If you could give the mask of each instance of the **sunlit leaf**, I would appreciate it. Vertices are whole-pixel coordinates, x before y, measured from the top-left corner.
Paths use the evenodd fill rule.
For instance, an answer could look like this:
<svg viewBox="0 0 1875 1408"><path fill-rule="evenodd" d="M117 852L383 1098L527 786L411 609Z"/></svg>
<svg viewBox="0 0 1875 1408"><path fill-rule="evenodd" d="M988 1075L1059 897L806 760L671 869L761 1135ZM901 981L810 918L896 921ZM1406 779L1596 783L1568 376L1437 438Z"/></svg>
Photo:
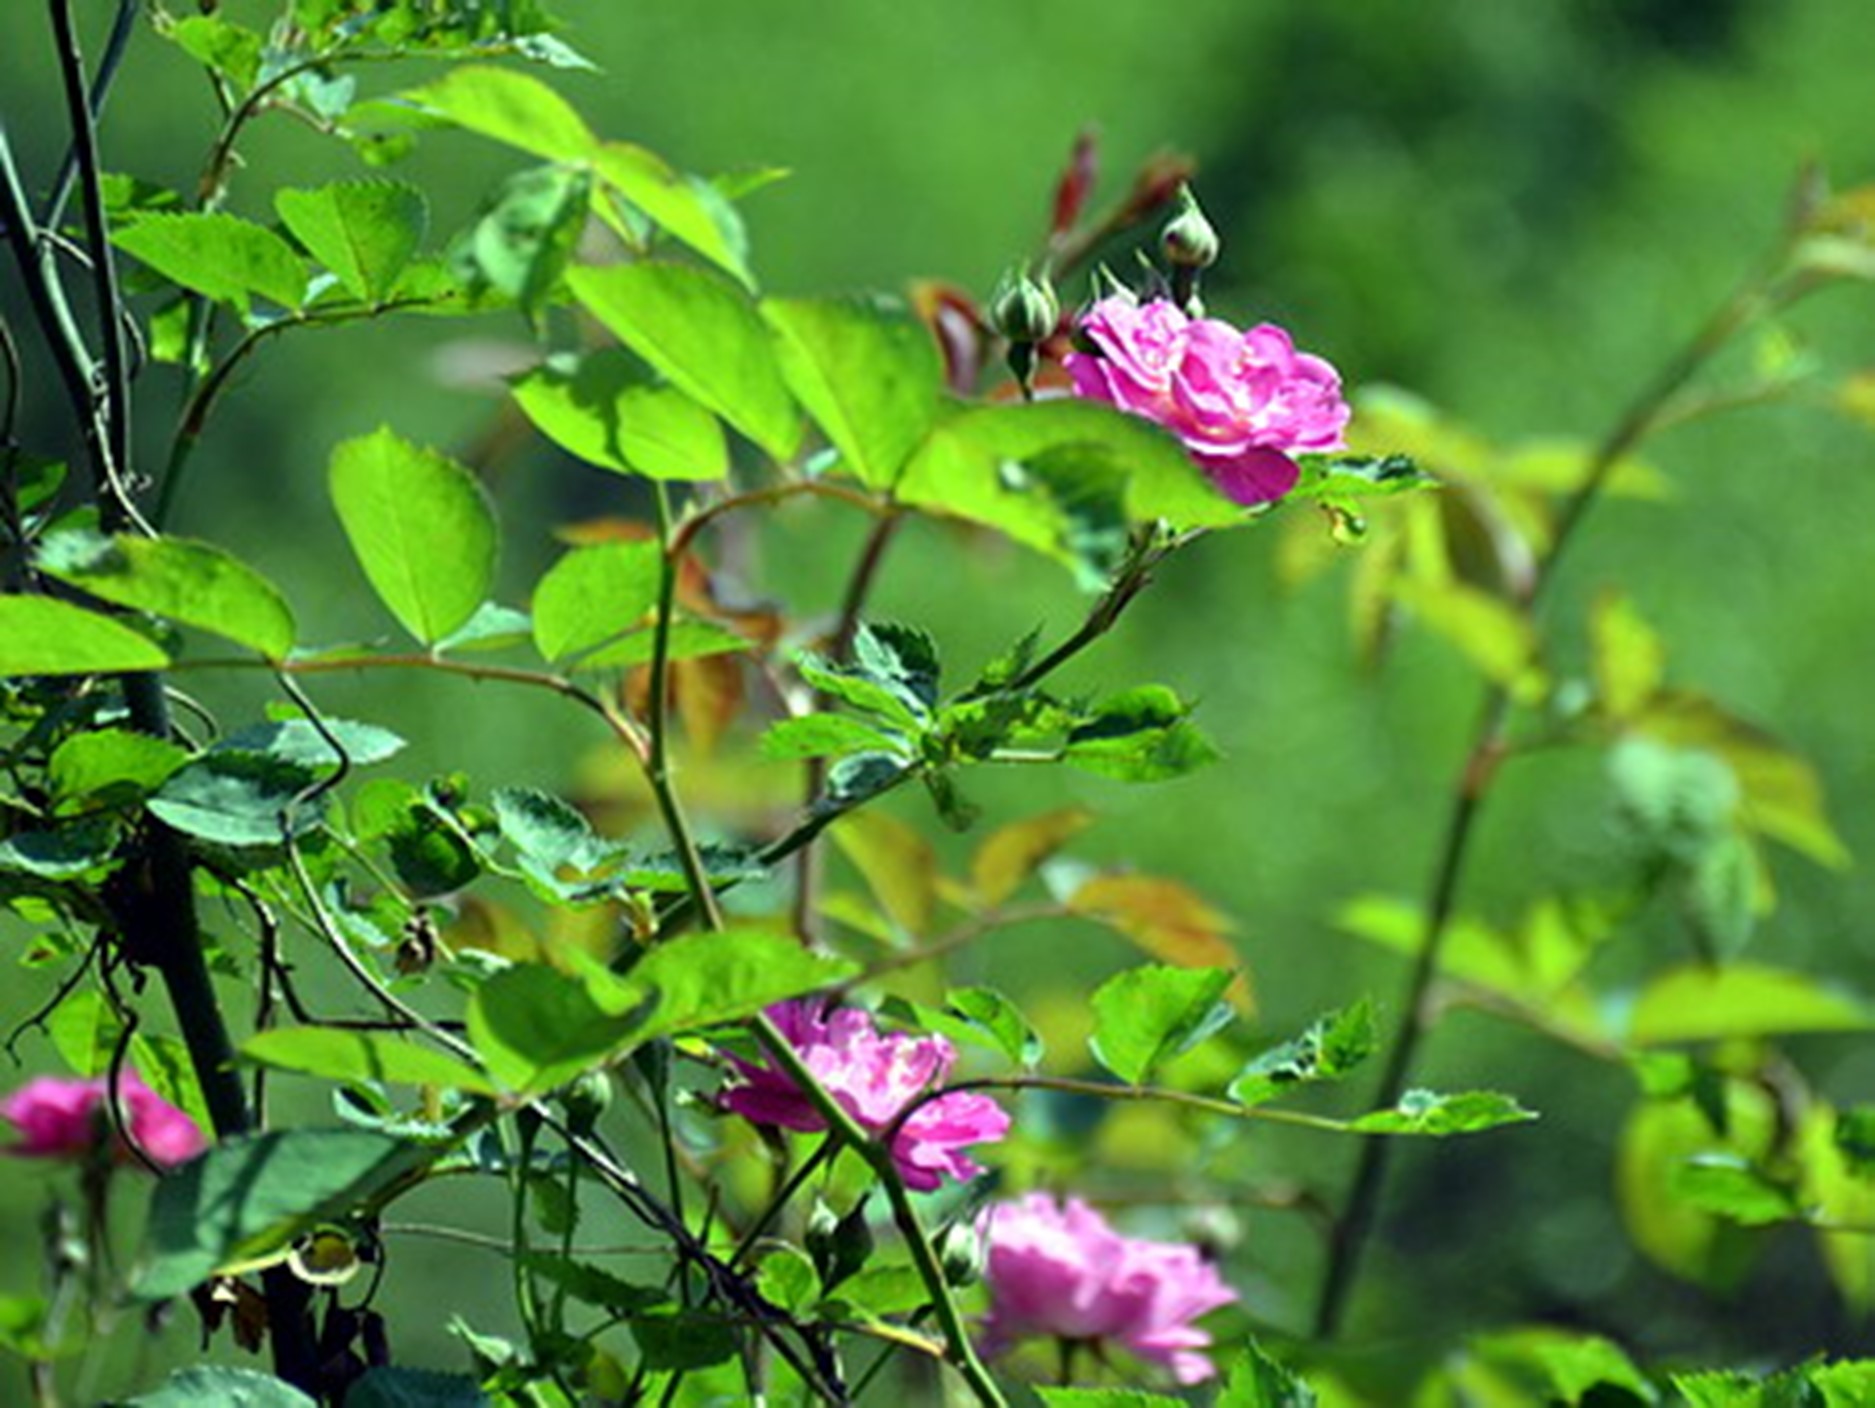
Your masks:
<svg viewBox="0 0 1875 1408"><path fill-rule="evenodd" d="M688 395L723 418L778 461L788 459L800 445L802 423L781 374L771 335L746 294L701 269L656 260L598 268L578 267L568 272L568 282L578 300L627 346Z"/></svg>
<svg viewBox="0 0 1875 1408"><path fill-rule="evenodd" d="M839 453L846 469L864 484L888 489L939 415L944 373L935 343L925 327L903 311L856 300L769 299L760 310L776 334L780 369L789 387Z"/></svg>
<svg viewBox="0 0 1875 1408"><path fill-rule="evenodd" d="M1629 1039L1640 1046L1818 1032L1866 1031L1875 1025L1875 1010L1863 998L1838 990L1807 974L1758 964L1734 963L1718 967L1702 964L1682 966L1655 977L1643 987L1630 1013Z"/></svg>
<svg viewBox="0 0 1875 1408"><path fill-rule="evenodd" d="M531 606L535 642L544 657L555 662L591 649L637 626L658 601L663 556L655 541L606 543L565 553L536 586Z"/></svg>
<svg viewBox="0 0 1875 1408"><path fill-rule="evenodd" d="M1228 1088L1229 1098L1245 1105L1254 1105L1279 1097L1299 1085L1341 1079L1368 1058L1378 1046L1378 1036L1371 1004L1364 999L1349 1008L1321 1017L1297 1038L1267 1050L1250 1062Z"/></svg>
<svg viewBox="0 0 1875 1408"><path fill-rule="evenodd" d="M422 244L428 225L428 204L421 190L406 183L386 180L340 181L314 189L282 189L275 194L274 205L288 231L358 299L374 303L383 301L395 288L398 278Z"/></svg>
<svg viewBox="0 0 1875 1408"><path fill-rule="evenodd" d="M90 534L65 533L44 543L37 563L43 571L104 600L218 634L277 660L293 648L296 630L292 613L277 588L259 574L217 546L192 540L122 535L110 539Z"/></svg>
<svg viewBox="0 0 1875 1408"><path fill-rule="evenodd" d="M170 663L168 655L151 640L116 620L48 596L0 595L0 676L63 675L161 670Z"/></svg>
<svg viewBox="0 0 1875 1408"><path fill-rule="evenodd" d="M676 388L647 385L623 351L607 348L586 353L571 370L549 362L513 382L515 400L535 426L569 453L590 464L616 472L669 480L709 480L721 478L728 470L727 444L718 420L695 401Z"/></svg>
<svg viewBox="0 0 1875 1408"><path fill-rule="evenodd" d="M229 213L148 213L112 233L114 243L164 277L213 301L231 303L245 315L255 294L287 308L298 308L306 294L307 278L302 262L285 240L263 226Z"/></svg>
<svg viewBox="0 0 1875 1408"><path fill-rule="evenodd" d="M1229 969L1191 969L1152 965L1126 970L1105 982L1093 995L1094 1032L1089 1045L1100 1065L1128 1084L1144 1084L1158 1065L1192 1048L1230 1021L1234 1012L1223 998L1233 976Z"/></svg>
<svg viewBox="0 0 1875 1408"><path fill-rule="evenodd" d="M377 595L411 634L426 645L442 640L469 620L488 596L495 565L499 530L483 487L468 469L442 454L413 445L386 428L336 447L328 476L331 495L350 543Z"/></svg>
<svg viewBox="0 0 1875 1408"><path fill-rule="evenodd" d="M1521 1106L1513 1097L1496 1092L1478 1091L1446 1094L1423 1090L1408 1090L1393 1109L1370 1112L1351 1122L1351 1128L1357 1132L1376 1134L1444 1136L1476 1132L1537 1119L1537 1114Z"/></svg>
<svg viewBox="0 0 1875 1408"><path fill-rule="evenodd" d="M262 1065L339 1082L372 1082L430 1085L492 1095L498 1088L479 1072L454 1057L391 1034L304 1026L259 1032L241 1046L243 1056Z"/></svg>

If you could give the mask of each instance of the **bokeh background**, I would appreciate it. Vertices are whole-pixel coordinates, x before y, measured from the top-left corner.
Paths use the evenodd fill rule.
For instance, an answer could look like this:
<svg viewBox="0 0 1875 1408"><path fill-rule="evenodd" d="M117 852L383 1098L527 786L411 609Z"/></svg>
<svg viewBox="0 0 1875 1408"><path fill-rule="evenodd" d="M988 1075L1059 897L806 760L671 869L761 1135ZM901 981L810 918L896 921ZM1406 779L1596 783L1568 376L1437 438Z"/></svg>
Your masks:
<svg viewBox="0 0 1875 1408"><path fill-rule="evenodd" d="M1079 129L1096 126L1108 197L1155 151L1189 152L1226 250L1206 289L1213 310L1240 321L1276 317L1360 384L1409 386L1493 437L1593 436L1773 241L1799 168L1818 161L1844 186L1875 178L1875 9L1862 0L1346 0L1330 7L1265 0L911 5L557 0L571 40L603 69L561 84L602 133L641 141L691 171L778 165L794 174L746 203L761 279L784 294L902 286L910 276L939 276L981 293L1043 233L1052 184ZM1272 532L1219 537L1180 561L1077 678L1163 680L1194 696L1227 761L1182 783L1130 791L1084 779L987 778L976 788L992 822L1074 798L1101 811L1081 853L1185 879L1232 917L1272 1035L1365 991L1390 1004L1403 971L1335 930L1334 910L1357 892L1422 893L1478 686L1449 647L1410 632L1379 667L1364 666L1347 640L1345 567L1288 594L1278 589ZM1774 1236L1758 1271L1727 1297L1689 1291L1649 1268L1627 1247L1610 1194L1613 1130L1633 1094L1629 1076L1463 1013L1430 1044L1427 1083L1510 1088L1546 1115L1539 1125L1471 1142L1406 1149L1354 1321L1355 1339L1405 1364L1437 1358L1460 1329L1542 1317L1608 1331L1652 1355L1711 1363L1875 1347L1866 1325L1840 1311L1806 1239ZM1603 504L1551 607L1573 621L1599 585L1621 581L1671 642L1673 678L1730 702L1815 761L1850 850L1875 856L1875 593L1869 578L1875 434L1812 405L1747 412L1662 438L1648 453L1676 485L1674 502ZM497 321L346 330L286 340L257 361L204 447L174 526L227 541L286 587L313 639L382 630L322 496L331 444L383 423L459 451L484 443L498 398L454 383L524 331ZM464 767L481 785L590 783L597 738L529 699L418 680L324 687L325 707L386 722L420 742L410 769ZM1509 775L1487 815L1464 907L1506 921L1537 893L1620 873L1600 763L1587 754L1525 765ZM899 543L878 586L877 613L928 623L963 670L1038 622L1070 623L1083 602L1057 568L921 527ZM104 133L112 167L186 188L213 131L211 99L186 64L143 35ZM1754 952L1875 990L1875 882L1776 856L1782 903ZM554 523L637 508L627 491L531 444L500 460L507 598L515 601L553 554ZM63 141L43 13L0 6L0 107L22 156L43 178ZM975 960L977 974L1050 1004L1128 961L1121 944L1088 926L1005 935ZM1243 1283L1258 1321L1300 1329L1317 1275L1314 1237L1295 1214L1241 1208ZM856 529L850 519L794 513L751 549L798 611L831 611ZM498 1323L506 1287L493 1257L423 1248L396 1272L415 1334L440 1302ZM258 124L234 208L265 217L265 187L356 173L347 153L281 119ZM468 218L510 157L442 133L411 159L445 233ZM1853 292L1798 309L1786 331L1827 366L1875 365L1875 300ZM1864 1038L1796 1042L1805 1070L1838 1101L1875 1098L1875 1057ZM41 1174L0 1165L7 1290L23 1289ZM1340 1184L1353 1144L1276 1140L1251 1129L1270 1177ZM1619 939L1616 969L1685 943L1666 916L1646 916ZM0 1012L23 1010L38 986L7 983ZM1579 668L1578 633L1563 628L1558 660ZM146 424L160 421L167 389L153 376ZM228 0L228 13L258 21L271 6Z"/></svg>

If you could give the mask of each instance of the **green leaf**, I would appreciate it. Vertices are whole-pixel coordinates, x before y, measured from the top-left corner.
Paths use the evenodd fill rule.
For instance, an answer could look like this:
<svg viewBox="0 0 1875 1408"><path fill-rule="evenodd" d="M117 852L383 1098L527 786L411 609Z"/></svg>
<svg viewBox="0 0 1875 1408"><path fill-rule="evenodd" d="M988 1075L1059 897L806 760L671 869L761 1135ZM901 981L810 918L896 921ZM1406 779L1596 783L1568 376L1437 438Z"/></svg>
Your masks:
<svg viewBox="0 0 1875 1408"><path fill-rule="evenodd" d="M619 349L605 348L586 353L569 371L556 362L545 363L512 382L513 397L532 424L574 457L601 468L664 480L692 481L721 479L728 471L728 447L720 424L710 412L676 388L643 384L628 355Z"/></svg>
<svg viewBox="0 0 1875 1408"><path fill-rule="evenodd" d="M672 622L668 630L666 646L667 660L673 662L747 650L751 643L741 635L710 622L679 619ZM574 670L625 669L648 663L654 657L656 642L655 630L647 627L629 633L609 643L599 645L571 663Z"/></svg>
<svg viewBox="0 0 1875 1408"><path fill-rule="evenodd" d="M1047 1408L1183 1408L1183 1400L1141 1390L1113 1388L1046 1387L1037 1385L1035 1394Z"/></svg>
<svg viewBox="0 0 1875 1408"><path fill-rule="evenodd" d="M0 870L21 873L48 880L70 880L100 870L112 861L120 829L108 819L93 818L64 824L54 831L18 831L0 841Z"/></svg>
<svg viewBox="0 0 1875 1408"><path fill-rule="evenodd" d="M169 656L152 641L120 622L72 604L41 596L0 595L0 676L65 675L151 671L167 668Z"/></svg>
<svg viewBox="0 0 1875 1408"><path fill-rule="evenodd" d="M1735 963L1716 968L1702 964L1675 968L1651 980L1642 990L1632 1010L1628 1035L1631 1042L1644 1046L1680 1042L1725 1040L1805 1033L1866 1031L1875 1025L1875 1010L1863 999L1835 989L1806 974L1757 964Z"/></svg>
<svg viewBox="0 0 1875 1408"><path fill-rule="evenodd" d="M112 539L81 532L60 534L42 544L37 564L42 570L98 598L218 634L278 660L293 648L296 632L293 616L278 590L262 576L215 545L188 540L120 535Z"/></svg>
<svg viewBox="0 0 1875 1408"><path fill-rule="evenodd" d="M1157 685L1137 687L1103 701L1069 730L1064 760L1083 770L1124 782L1155 782L1179 777L1216 760L1220 756L1214 745L1186 719L1190 708L1169 689Z"/></svg>
<svg viewBox="0 0 1875 1408"><path fill-rule="evenodd" d="M111 234L115 244L165 278L214 301L232 303L245 317L254 294L287 308L299 308L308 288L305 267L286 241L263 226L229 213L149 213Z"/></svg>
<svg viewBox="0 0 1875 1408"><path fill-rule="evenodd" d="M1265 1051L1249 1063L1229 1087L1228 1096L1242 1105L1253 1106L1278 1097L1298 1085L1341 1079L1368 1058L1376 1048L1378 1040L1371 1003L1364 999L1352 1006L1317 1019L1300 1037Z"/></svg>
<svg viewBox="0 0 1875 1408"><path fill-rule="evenodd" d="M178 1168L156 1184L146 1235L145 1267L134 1288L139 1297L151 1301L181 1295L220 1269L278 1252L310 1226L340 1217L435 1157L435 1152L373 1131L299 1129L225 1139L200 1157Z"/></svg>
<svg viewBox="0 0 1875 1408"><path fill-rule="evenodd" d="M468 469L439 453L412 445L387 428L342 444L333 452L329 480L332 498L353 549L377 595L411 634L427 646L440 640L467 622L486 598L493 578L498 534L493 511L479 481Z"/></svg>
<svg viewBox="0 0 1875 1408"><path fill-rule="evenodd" d="M854 671L889 688L916 716L926 717L937 704L941 674L940 656L934 638L921 628L898 623L861 622L852 641Z"/></svg>
<svg viewBox="0 0 1875 1408"><path fill-rule="evenodd" d="M402 1038L383 1033L305 1026L260 1032L242 1044L242 1055L262 1065L340 1082L430 1085L492 1095L499 1087L460 1060Z"/></svg>
<svg viewBox="0 0 1875 1408"><path fill-rule="evenodd" d="M1253 1339L1247 1343L1244 1354L1232 1364L1225 1382L1217 1396L1212 1408L1313 1408L1317 1401L1316 1393L1298 1375L1269 1357Z"/></svg>
<svg viewBox="0 0 1875 1408"><path fill-rule="evenodd" d="M340 181L314 189L282 189L275 194L275 208L289 232L359 300L370 304L384 301L397 286L397 280L421 246L428 226L428 206L422 191L406 183L387 180Z"/></svg>
<svg viewBox="0 0 1875 1408"><path fill-rule="evenodd" d="M591 177L583 168L543 167L514 174L495 192L466 236L452 246L455 268L471 289L490 288L516 304L531 323L538 324L545 308L555 300L585 225L590 199Z"/></svg>
<svg viewBox="0 0 1875 1408"><path fill-rule="evenodd" d="M1234 1014L1224 995L1234 975L1227 969L1197 969L1150 965L1127 970L1104 983L1093 995L1094 1030L1089 1047L1102 1066L1127 1084L1144 1084L1159 1064L1188 1050L1227 1024Z"/></svg>
<svg viewBox="0 0 1875 1408"><path fill-rule="evenodd" d="M599 179L668 233L735 277L746 288L755 284L746 259L746 238L733 206L705 182L673 170L662 158L638 145L621 142L601 142L590 157Z"/></svg>
<svg viewBox="0 0 1875 1408"><path fill-rule="evenodd" d="M646 1310L669 1301L669 1296L660 1289L635 1285L592 1263L553 1254L536 1253L527 1258L527 1270L581 1302L617 1313L628 1313Z"/></svg>
<svg viewBox="0 0 1875 1408"><path fill-rule="evenodd" d="M164 30L169 38L186 52L217 74L229 79L241 90L251 89L258 75L264 48L264 38L254 31L225 19L207 15L195 15L176 20Z"/></svg>
<svg viewBox="0 0 1875 1408"><path fill-rule="evenodd" d="M173 829L212 843L230 846L280 845L290 811L294 834L303 834L320 823L320 805L303 805L297 800L318 782L314 770L275 758L244 752L212 752L185 766L168 779L147 805L150 811Z"/></svg>
<svg viewBox="0 0 1875 1408"><path fill-rule="evenodd" d="M645 1366L655 1371L688 1371L722 1363L735 1356L740 1341L735 1327L719 1314L667 1307L630 1317L629 1324L641 1352Z"/></svg>
<svg viewBox="0 0 1875 1408"><path fill-rule="evenodd" d="M180 1038L139 1032L132 1037L130 1052L135 1068L157 1095L180 1109L203 1131L213 1130L213 1119L200 1085L189 1049Z"/></svg>
<svg viewBox="0 0 1875 1408"><path fill-rule="evenodd" d="M897 492L903 500L984 523L1042 551L1064 551L1060 525L1037 519L1027 499L1033 492L1033 466L1050 463L1049 456L1073 449L1083 466L1105 466L1119 483L1126 517L1138 523L1163 518L1177 529L1242 523L1245 513L1216 490L1174 437L1141 419L1090 401L1053 400L961 410L936 426L906 468Z"/></svg>
<svg viewBox="0 0 1875 1408"><path fill-rule="evenodd" d="M869 487L889 489L939 416L944 380L942 362L930 331L901 308L855 299L769 300L760 311L775 331L781 371L788 387L835 447L847 471Z"/></svg>
<svg viewBox="0 0 1875 1408"><path fill-rule="evenodd" d="M437 643L434 648L437 652L497 650L525 642L531 638L531 621L526 613L488 601L481 604L466 623Z"/></svg>
<svg viewBox="0 0 1875 1408"><path fill-rule="evenodd" d="M425 1370L380 1366L369 1370L345 1391L345 1408L493 1408L494 1402L472 1377Z"/></svg>
<svg viewBox="0 0 1875 1408"><path fill-rule="evenodd" d="M575 297L609 330L679 389L719 415L779 462L789 459L801 443L801 422L778 365L774 342L753 303L741 291L700 269L655 260L604 267L570 269L567 278Z"/></svg>
<svg viewBox="0 0 1875 1408"><path fill-rule="evenodd" d="M1665 675L1665 647L1657 634L1626 596L1610 591L1598 596L1590 617L1591 666L1599 701L1611 719L1626 720L1635 716L1659 690Z"/></svg>
<svg viewBox="0 0 1875 1408"><path fill-rule="evenodd" d="M1542 677L1535 664L1538 636L1529 617L1512 605L1487 592L1457 579L1436 582L1420 578L1402 578L1394 583L1393 597L1414 612L1426 626L1459 650L1486 678L1511 689L1519 699L1527 700L1542 693Z"/></svg>
<svg viewBox="0 0 1875 1408"><path fill-rule="evenodd" d="M1513 1097L1496 1092L1482 1091L1442 1094L1420 1089L1406 1091L1393 1109L1370 1112L1352 1121L1349 1128L1358 1133L1445 1136L1479 1131L1537 1119L1536 1113L1522 1107Z"/></svg>
<svg viewBox="0 0 1875 1408"><path fill-rule="evenodd" d="M1618 1345L1600 1336L1534 1326L1476 1336L1465 1353L1511 1381L1504 1388L1522 1392L1517 1401L1536 1401L1575 1408L1591 1405L1658 1402L1658 1393Z"/></svg>
<svg viewBox="0 0 1875 1408"><path fill-rule="evenodd" d="M1419 468L1408 456L1321 455L1307 454L1295 457L1302 474L1284 502L1317 500L1330 503L1349 503L1365 498L1386 496L1414 490L1437 487L1439 480Z"/></svg>
<svg viewBox="0 0 1875 1408"><path fill-rule="evenodd" d="M48 776L60 813L83 809L78 804L109 806L136 801L154 790L189 759L188 751L174 743L124 729L104 729L70 735L56 747L48 763Z"/></svg>
<svg viewBox="0 0 1875 1408"><path fill-rule="evenodd" d="M212 748L211 753L240 752L259 754L304 768L337 768L342 761L356 767L385 761L401 752L406 745L405 739L380 726L332 718L321 719L319 728L309 720L296 718L246 726L225 736ZM333 748L334 743L343 753L343 759Z"/></svg>
<svg viewBox="0 0 1875 1408"><path fill-rule="evenodd" d="M784 720L771 727L762 735L760 746L763 756L776 761L835 756L871 750L885 751L902 745L901 740L847 716L827 713L815 713Z"/></svg>
<svg viewBox="0 0 1875 1408"><path fill-rule="evenodd" d="M855 708L880 717L909 734L920 731L927 717L914 697L909 699L889 682L877 679L855 666L838 665L807 652L796 655L795 664L804 681L817 692L842 701Z"/></svg>
<svg viewBox="0 0 1875 1408"><path fill-rule="evenodd" d="M55 1049L75 1075L88 1079L104 1074L109 1068L125 1032L125 1023L100 991L84 989L68 995L45 1019L45 1030Z"/></svg>
<svg viewBox="0 0 1875 1408"><path fill-rule="evenodd" d="M658 603L663 554L655 541L604 543L575 549L562 556L536 586L531 606L535 642L544 658L556 662L587 651L637 626Z"/></svg>
<svg viewBox="0 0 1875 1408"><path fill-rule="evenodd" d="M574 108L551 87L531 75L487 65L465 65L453 69L437 81L406 92L403 97L462 128L536 156L558 161L579 161L591 155L598 141Z"/></svg>
<svg viewBox="0 0 1875 1408"><path fill-rule="evenodd" d="M1672 1195L1695 1207L1745 1226L1759 1226L1799 1219L1803 1213L1791 1190L1775 1182L1741 1156L1725 1151L1692 1156L1674 1170L1671 1186Z"/></svg>
<svg viewBox="0 0 1875 1408"><path fill-rule="evenodd" d="M257 1370L224 1366L200 1366L174 1371L161 1387L127 1401L123 1408L317 1408L313 1399L289 1384Z"/></svg>
<svg viewBox="0 0 1875 1408"><path fill-rule="evenodd" d="M507 968L484 981L471 997L466 1014L469 1038L490 1071L506 1086L522 1093L541 1093L566 1083L615 1053L643 1027L642 989L634 991L622 983L599 990L606 999L602 1004L591 985L551 968L528 962Z"/></svg>
<svg viewBox="0 0 1875 1408"><path fill-rule="evenodd" d="M1709 751L1668 746L1642 735L1625 737L1608 753L1607 766L1621 816L1648 846L1683 865L1695 864L1732 830L1741 794L1736 775L1721 757Z"/></svg>
<svg viewBox="0 0 1875 1408"><path fill-rule="evenodd" d="M765 1300L792 1314L800 1315L811 1312L819 1300L821 1288L814 1266L805 1253L794 1247L783 1244L761 1258L755 1287Z"/></svg>
<svg viewBox="0 0 1875 1408"><path fill-rule="evenodd" d="M944 997L945 1005L941 1010L919 1004L915 1009L919 1025L1000 1053L1016 1065L1033 1068L1045 1053L1042 1039L1015 1004L998 991L987 987L965 987L947 990Z"/></svg>
<svg viewBox="0 0 1875 1408"><path fill-rule="evenodd" d="M773 1003L815 992L849 980L860 970L856 963L811 953L792 938L756 929L732 928L716 932L686 935L654 947L631 971L631 982L649 985L658 997L644 1029L643 1039L696 1030L750 1017Z"/></svg>

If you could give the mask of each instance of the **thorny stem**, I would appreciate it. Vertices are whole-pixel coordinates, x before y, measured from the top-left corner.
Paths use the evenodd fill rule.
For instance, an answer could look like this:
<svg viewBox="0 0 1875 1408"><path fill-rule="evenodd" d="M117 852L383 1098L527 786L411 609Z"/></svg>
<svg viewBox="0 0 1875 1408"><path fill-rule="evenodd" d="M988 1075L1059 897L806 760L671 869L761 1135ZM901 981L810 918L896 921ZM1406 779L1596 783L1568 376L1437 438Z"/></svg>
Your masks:
<svg viewBox="0 0 1875 1408"><path fill-rule="evenodd" d="M1433 1023L1428 996L1438 972L1480 811L1506 751L1513 700L1507 688L1496 683L1487 688L1472 739L1451 792L1451 804L1429 887L1424 926L1400 1002L1401 1028L1389 1051L1375 1099L1377 1109L1395 1106L1408 1085L1419 1050ZM1779 301L1777 279L1786 251L1781 246L1767 267L1733 293L1633 401L1598 444L1582 481L1561 508L1547 552L1536 564L1523 595L1525 608L1535 612L1553 585L1560 561L1619 464L1662 424L1680 389L1738 330ZM1361 1147L1343 1211L1332 1226L1314 1324L1316 1337L1329 1340L1338 1332L1376 1219L1390 1159L1390 1144L1384 1137L1368 1137ZM1794 286L1784 291L1786 299L1802 291Z"/></svg>

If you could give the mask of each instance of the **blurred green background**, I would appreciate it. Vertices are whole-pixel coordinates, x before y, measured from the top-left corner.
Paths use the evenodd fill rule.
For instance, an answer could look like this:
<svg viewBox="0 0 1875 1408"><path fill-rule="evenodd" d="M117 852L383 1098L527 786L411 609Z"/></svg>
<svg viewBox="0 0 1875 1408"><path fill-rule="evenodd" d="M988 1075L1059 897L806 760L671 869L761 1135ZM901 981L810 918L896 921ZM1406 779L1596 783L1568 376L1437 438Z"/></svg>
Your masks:
<svg viewBox="0 0 1875 1408"><path fill-rule="evenodd" d="M706 5L557 0L571 40L604 70L559 81L601 133L641 141L690 171L779 164L794 174L746 202L760 277L780 293L902 286L910 276L944 277L981 293L1043 233L1053 181L1079 128L1098 126L1107 198L1156 150L1188 151L1226 250L1206 289L1212 311L1238 321L1275 317L1361 383L1410 386L1492 436L1594 436L1774 239L1799 166L1816 159L1845 186L1875 178L1875 7L1862 0L1389 0L1028 3L717 0ZM1185 879L1232 916L1272 1034L1367 990L1390 1003L1402 968L1335 932L1335 907L1362 891L1422 894L1478 687L1448 647L1411 632L1377 670L1359 664L1345 631L1345 567L1287 596L1275 582L1272 531L1217 537L1179 561L1076 679L1161 679L1194 696L1227 761L1185 782L1130 791L1084 779L985 778L975 789L993 822L1076 797L1103 813L1082 853ZM1483 1018L1460 1014L1430 1044L1427 1084L1509 1088L1546 1115L1538 1126L1402 1151L1384 1236L1355 1309L1354 1339L1407 1360L1436 1357L1457 1329L1542 1317L1607 1331L1651 1354L1707 1362L1875 1347L1866 1327L1839 1311L1806 1239L1774 1236L1758 1272L1728 1298L1672 1284L1628 1250L1609 1195L1611 1147L1631 1079ZM1869 747L1875 608L1867 561L1875 501L1875 436L1812 405L1746 412L1662 438L1649 452L1678 488L1675 502L1603 504L1550 606L1568 624L1600 585L1620 581L1672 642L1672 678L1729 702L1815 761L1850 850L1875 855L1875 755ZM257 360L202 450L175 527L224 540L286 586L312 639L382 631L322 493L330 445L381 423L458 450L478 442L497 401L447 386L454 369L525 335L517 320L331 331L285 341ZM407 772L461 765L481 783L565 784L599 739L530 698L416 680L321 685L325 708L380 720L421 741ZM1597 759L1585 753L1515 767L1488 810L1464 907L1507 921L1536 893L1617 875L1621 860ZM1039 622L1071 624L1083 603L1057 569L921 526L901 540L881 579L875 611L930 624L961 673ZM142 35L105 131L110 166L187 189L212 131L211 99L185 61ZM1774 860L1782 901L1753 954L1875 989L1874 885L1866 868L1831 875L1784 853ZM553 553L553 523L637 507L625 489L533 445L504 462L496 487L509 528L503 579L514 601ZM20 154L43 181L63 138L42 11L0 6L0 105ZM1243 1209L1242 1283L1256 1318L1298 1330L1315 1289L1315 1240L1295 1214ZM856 524L819 511L788 515L757 547L763 580L807 614L833 609ZM438 1335L437 1303L496 1320L506 1289L494 1258L414 1245L392 1274L411 1335ZM1025 990L1097 979L1128 959L1120 943L1084 926L999 937L976 961L989 979ZM356 172L334 145L277 118L258 125L233 207L265 218L268 188ZM505 152L444 132L409 163L449 232L513 164ZM1829 366L1875 363L1875 301L1852 290L1800 308L1788 330ZM1864 1040L1797 1042L1810 1075L1839 1101L1875 1097L1875 1059ZM1337 1188L1352 1142L1274 1140L1251 1127L1258 1167ZM41 1174L2 1166L9 1290L21 1289ZM1685 943L1665 917L1647 915L1617 942L1617 970ZM145 383L152 446L171 393L160 374ZM41 388L27 431L51 435L58 406ZM1563 626L1558 661L1580 668L1579 631ZM272 6L229 0L227 13L259 22ZM20 982L0 1009L22 1011L38 986Z"/></svg>

